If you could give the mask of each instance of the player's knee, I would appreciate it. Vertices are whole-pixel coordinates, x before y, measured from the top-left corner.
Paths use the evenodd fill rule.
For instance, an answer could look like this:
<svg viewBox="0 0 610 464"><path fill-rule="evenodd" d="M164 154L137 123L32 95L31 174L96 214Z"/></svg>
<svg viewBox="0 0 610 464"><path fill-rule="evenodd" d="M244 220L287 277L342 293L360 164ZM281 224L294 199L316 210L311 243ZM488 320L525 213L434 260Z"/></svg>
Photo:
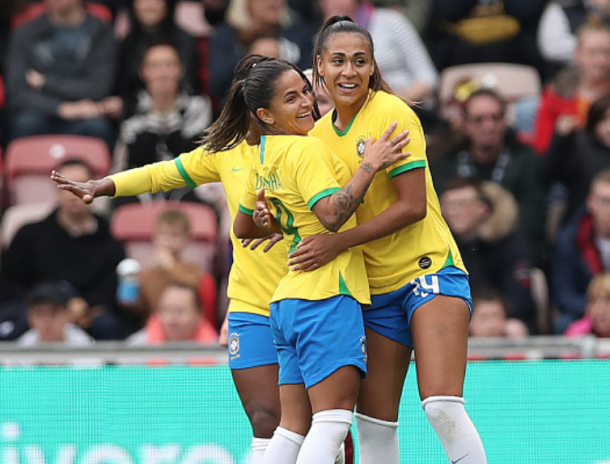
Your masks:
<svg viewBox="0 0 610 464"><path fill-rule="evenodd" d="M261 438L271 438L280 421L280 411L269 407L260 406L255 408L254 408L249 412L249 416L253 431L254 436Z"/></svg>
<svg viewBox="0 0 610 464"><path fill-rule="evenodd" d="M431 396L422 401L422 407L426 414L428 420L436 430L441 429L447 433L451 433L460 429L457 425L460 421L460 416L465 412L464 405L464 399L456 396Z"/></svg>

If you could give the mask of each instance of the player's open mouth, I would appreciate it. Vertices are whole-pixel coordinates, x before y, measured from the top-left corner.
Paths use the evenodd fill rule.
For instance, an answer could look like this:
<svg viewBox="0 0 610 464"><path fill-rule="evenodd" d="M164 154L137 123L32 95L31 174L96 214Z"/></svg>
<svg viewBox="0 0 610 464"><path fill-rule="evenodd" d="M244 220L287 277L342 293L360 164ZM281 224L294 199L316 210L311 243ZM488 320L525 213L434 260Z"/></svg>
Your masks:
<svg viewBox="0 0 610 464"><path fill-rule="evenodd" d="M350 90L352 90L356 88L357 86L357 84L340 83L338 86L343 89Z"/></svg>
<svg viewBox="0 0 610 464"><path fill-rule="evenodd" d="M311 112L306 112L308 113L303 113L297 116L298 119L303 119L307 118L311 116Z"/></svg>

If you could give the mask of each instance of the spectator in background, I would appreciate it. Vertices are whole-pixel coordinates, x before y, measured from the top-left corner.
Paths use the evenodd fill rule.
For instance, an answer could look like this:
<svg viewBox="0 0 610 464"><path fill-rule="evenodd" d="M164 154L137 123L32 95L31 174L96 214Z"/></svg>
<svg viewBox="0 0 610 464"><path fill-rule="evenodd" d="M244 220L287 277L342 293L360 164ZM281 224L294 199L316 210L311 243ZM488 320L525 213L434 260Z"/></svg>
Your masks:
<svg viewBox="0 0 610 464"><path fill-rule="evenodd" d="M84 203L69 192L58 190L58 208L42 221L25 225L17 233L3 256L0 272L0 302L23 301L28 291L42 281L62 279L69 282L86 302L77 316L78 323L97 339L120 339L123 333L119 317L116 313L115 298L117 287L116 267L125 257L124 247L112 237L107 221L93 214L90 206ZM65 176L76 181L85 181L91 177L93 172L90 166L79 160L66 160L57 168Z"/></svg>
<svg viewBox="0 0 610 464"><path fill-rule="evenodd" d="M157 345L169 342L175 342L194 341L207 344L215 344L218 339L218 333L215 329L205 318L202 310L197 291L191 286L176 284L171 284L162 289L156 307L156 311L151 316L143 329L128 337L127 342L132 345Z"/></svg>
<svg viewBox="0 0 610 464"><path fill-rule="evenodd" d="M444 190L449 179L453 177L475 177L497 183L512 194L519 206L519 228L528 238L533 246L534 262L538 267L542 267L543 256L546 251L545 242L546 193L540 174L540 159L531 148L520 143L508 128L505 115L506 103L494 90L481 89L472 93L464 104L464 118L462 129L466 140L431 162L431 171L435 186L440 193Z"/></svg>
<svg viewBox="0 0 610 464"><path fill-rule="evenodd" d="M145 323L152 312L159 304L161 295L167 286L176 284L190 287L196 290L201 283L204 272L195 264L183 260L184 251L191 240L190 221L186 214L177 210L167 210L160 214L156 221L153 239L154 248L151 266L140 273L141 286L140 303L133 309L140 327Z"/></svg>
<svg viewBox="0 0 610 464"><path fill-rule="evenodd" d="M204 8L204 18L211 26L215 26L225 21L226 15L229 5L229 0L201 0L202 4Z"/></svg>
<svg viewBox="0 0 610 464"><path fill-rule="evenodd" d="M434 62L439 70L455 65L485 62L507 62L520 63L533 66L541 72L544 64L535 43L539 19L548 0L432 0L433 6L431 26L427 35L427 42Z"/></svg>
<svg viewBox="0 0 610 464"><path fill-rule="evenodd" d="M542 57L547 61L549 65L555 68L569 64L573 59L578 42L576 31L591 18L596 18L607 24L610 24L610 0L556 0L548 2L541 17L537 34L537 41Z"/></svg>
<svg viewBox="0 0 610 464"><path fill-rule="evenodd" d="M573 64L560 71L554 79L544 90L537 116L533 145L539 154L543 154L548 150L559 116L569 116L574 118L578 126L582 128L586 123L586 117L590 107L593 102L604 95L610 93L610 27L600 22L587 22L578 31L578 44L575 51Z"/></svg>
<svg viewBox="0 0 610 464"><path fill-rule="evenodd" d="M245 55L257 54L277 59L285 59L283 53L281 39L277 34L272 31L253 31L252 36L244 35L242 39L245 47Z"/></svg>
<svg viewBox="0 0 610 464"><path fill-rule="evenodd" d="M111 147L114 142L113 129L100 102L110 94L116 73L116 49L112 27L87 13L82 0L46 0L48 11L38 18L20 27L12 34L6 66L6 85L12 126L11 137L16 138L53 133L87 135L104 139Z"/></svg>
<svg viewBox="0 0 610 464"><path fill-rule="evenodd" d="M227 16L227 21L216 26L215 32L210 41L211 89L213 95L219 102L224 99L230 87L233 76L233 71L237 63L246 53L244 41L254 36L261 31L267 33L271 32L279 37L282 57L296 64L302 69L310 67L312 60L311 54L315 29L303 20L301 16L287 7L286 0L240 0L231 2Z"/></svg>
<svg viewBox="0 0 610 464"><path fill-rule="evenodd" d="M321 18L319 10L315 1L307 0L287 0L287 3L290 8L302 16L307 23L315 28L319 27L321 24Z"/></svg>
<svg viewBox="0 0 610 464"><path fill-rule="evenodd" d="M473 290L473 312L470 323L469 330L470 337L503 337L514 338L525 337L529 335L528 327L519 319L509 318L502 294L491 288L485 287Z"/></svg>
<svg viewBox="0 0 610 464"><path fill-rule="evenodd" d="M198 146L197 142L206 127L212 122L212 108L209 99L204 96L192 96L180 88L180 84L184 68L181 61L179 51L171 42L160 41L151 43L143 55L140 73L145 89L138 92L138 103L135 115L124 121L121 125L120 137L114 155L114 170L119 171L155 162L173 159L182 153L189 152Z"/></svg>
<svg viewBox="0 0 610 464"><path fill-rule="evenodd" d="M585 312L587 288L594 277L610 271L610 169L606 169L597 174L592 180L589 193L586 202L587 211L584 215L580 215L559 231L556 241L553 270L553 287L554 298L559 310L559 316L555 323L555 330L556 334L562 334L571 323L583 317Z"/></svg>
<svg viewBox="0 0 610 464"><path fill-rule="evenodd" d="M532 264L531 250L527 239L517 231L518 215L518 207L512 195L498 185L491 182L483 182L475 178L456 178L448 182L445 190L439 199L443 214L458 244L473 287L488 287L498 289L505 301L508 315L521 321L529 327L531 331L535 331L536 311L530 288L529 275Z"/></svg>
<svg viewBox="0 0 610 464"><path fill-rule="evenodd" d="M24 334L17 340L17 344L24 346L35 346L42 343L55 342L61 343L67 346L88 346L93 344L94 340L83 330L72 323L73 317L70 307L70 303L76 296L76 291L70 284L64 281L50 281L37 284L29 293L26 298L28 318L31 329Z"/></svg>
<svg viewBox="0 0 610 464"><path fill-rule="evenodd" d="M560 116L557 120L555 132L549 149L543 158L543 169L550 182L560 182L568 189L568 196L566 208L563 218L564 223L570 222L583 207L593 178L599 172L610 167L610 94L602 97L593 103L588 113L586 127L580 131L577 121L572 116Z"/></svg>
<svg viewBox="0 0 610 464"><path fill-rule="evenodd" d="M580 336L593 334L598 337L606 338L610 338L610 274L604 274L594 278L590 283L587 289L587 300L584 317L570 324L565 332L565 336Z"/></svg>
<svg viewBox="0 0 610 464"><path fill-rule="evenodd" d="M134 103L132 99L145 84L140 73L144 55L150 45L159 41L172 42L179 52L183 70L181 78L181 88L191 95L199 91L198 75L199 57L195 38L175 24L174 15L176 0L134 0L130 12L130 32L123 40L120 47L120 66L121 72L118 77L117 92L124 102L124 116L129 117L135 112Z"/></svg>
<svg viewBox="0 0 610 464"><path fill-rule="evenodd" d="M413 25L399 12L385 8L376 8L368 0L346 0L339 2L335 0L319 0L321 9L325 18L329 18L335 15L345 15L349 16L368 30L372 37L375 47L375 54L376 60L385 80L400 96L412 101L421 101L432 95L438 83L438 74L422 41Z"/></svg>
<svg viewBox="0 0 610 464"><path fill-rule="evenodd" d="M0 6L0 147L3 148L7 142L8 131L6 127L7 121L5 117L5 92L4 85L5 63L7 52L9 36L9 30L11 17L15 9L14 1L5 1Z"/></svg>
<svg viewBox="0 0 610 464"><path fill-rule="evenodd" d="M420 36L424 37L430 22L433 2L432 0L373 0L373 5L380 7L390 7L397 10L406 15L407 18L417 30Z"/></svg>

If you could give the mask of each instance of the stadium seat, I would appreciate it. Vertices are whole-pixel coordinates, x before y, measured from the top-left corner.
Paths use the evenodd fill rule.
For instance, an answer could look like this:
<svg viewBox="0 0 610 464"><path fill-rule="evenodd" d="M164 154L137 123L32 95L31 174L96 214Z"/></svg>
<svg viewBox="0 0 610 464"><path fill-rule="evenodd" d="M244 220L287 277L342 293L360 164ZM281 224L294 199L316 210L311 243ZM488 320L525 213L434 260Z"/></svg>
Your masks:
<svg viewBox="0 0 610 464"><path fill-rule="evenodd" d="M49 178L51 170L64 160L75 158L85 160L93 169L96 177L102 177L108 174L111 161L111 155L107 146L102 140L93 137L66 135L41 135L14 140L7 146L5 161L5 176L7 187L9 205L48 201L55 198L56 187Z"/></svg>
<svg viewBox="0 0 610 464"><path fill-rule="evenodd" d="M441 106L452 99L456 85L461 81L473 79L478 82L484 87L496 90L502 97L511 102L523 97L540 95L542 87L540 77L535 68L526 65L507 63L477 63L453 66L446 68L441 72L439 88L439 99Z"/></svg>
<svg viewBox="0 0 610 464"><path fill-rule="evenodd" d="M39 203L32 203L12 206L7 209L2 216L1 239L2 248L6 249L19 229L26 224L42 220L52 211L55 206L54 202L43 202Z"/></svg>
<svg viewBox="0 0 610 464"><path fill-rule="evenodd" d="M198 264L204 271L213 273L216 255L218 227L216 215L213 209L209 206L197 203L166 201L154 202L148 203L137 203L120 206L113 213L111 225L111 230L115 238L125 243L127 254L138 261L145 268L149 266L153 247L152 240L155 223L159 214L168 209L178 209L188 214L191 221L191 228L192 242L187 246L183 259Z"/></svg>

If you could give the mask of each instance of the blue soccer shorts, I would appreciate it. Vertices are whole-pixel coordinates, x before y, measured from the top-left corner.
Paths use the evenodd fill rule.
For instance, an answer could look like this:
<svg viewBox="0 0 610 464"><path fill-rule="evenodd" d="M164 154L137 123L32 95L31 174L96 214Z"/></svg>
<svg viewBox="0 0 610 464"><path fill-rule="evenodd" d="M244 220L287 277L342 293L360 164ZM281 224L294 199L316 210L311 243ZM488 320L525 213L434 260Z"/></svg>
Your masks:
<svg viewBox="0 0 610 464"><path fill-rule="evenodd" d="M229 365L231 369L243 369L268 365L278 363L277 353L273 341L273 337L268 317L248 312L236 311L235 305L232 305L228 318L229 322L228 343ZM244 306L243 302L239 307Z"/></svg>
<svg viewBox="0 0 610 464"><path fill-rule="evenodd" d="M472 300L468 276L465 272L455 267L451 266L445 268L434 274L422 275L400 289L385 294L371 295L371 306L363 310L363 314L365 326L384 336L409 347L413 348L413 339L411 331L410 322L415 310L438 295L442 295L460 298L466 302L472 315Z"/></svg>
<svg viewBox="0 0 610 464"><path fill-rule="evenodd" d="M279 385L304 383L306 388L314 386L342 367L352 365L358 368L364 377L366 373L367 351L361 305L354 299L348 296L341 295L322 300L285 299L271 304L271 326L280 364L279 377Z"/></svg>

